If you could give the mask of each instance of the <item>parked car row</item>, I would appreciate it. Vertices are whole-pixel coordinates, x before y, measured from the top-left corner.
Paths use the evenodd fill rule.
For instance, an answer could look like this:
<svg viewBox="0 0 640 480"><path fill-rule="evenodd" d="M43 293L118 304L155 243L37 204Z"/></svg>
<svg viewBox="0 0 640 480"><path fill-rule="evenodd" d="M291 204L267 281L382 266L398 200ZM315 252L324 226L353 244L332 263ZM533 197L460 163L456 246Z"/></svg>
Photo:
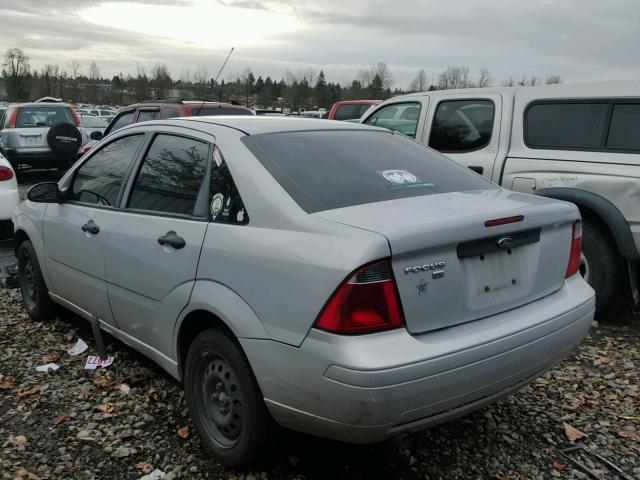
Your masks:
<svg viewBox="0 0 640 480"><path fill-rule="evenodd" d="M359 123L259 116L244 107L188 101L147 102L124 108L79 160L58 183L37 184L13 214L22 300L30 316L40 321L52 317L55 303L71 310L153 359L185 386L188 408L204 446L226 465L247 465L269 450L279 426L342 441L367 444L425 428L485 406L526 385L568 355L582 340L598 309L608 307L626 269L636 301L640 242L639 83L595 86L558 86L425 92L394 98L378 104L351 103L348 111L367 108Z"/></svg>
<svg viewBox="0 0 640 480"><path fill-rule="evenodd" d="M131 123L111 132L69 170L59 183L36 184L14 214L20 287L26 311L40 322L54 316L54 304L68 308L154 360L184 385L188 408L203 445L225 464L239 466L250 463L273 448L279 426L343 441L366 444L425 428L482 407L526 385L569 354L590 328L595 310L594 292L579 274L582 234L579 209L571 203L507 190L404 135L386 129L351 123L261 116L188 117L132 123L145 109L139 105L130 113Z"/></svg>

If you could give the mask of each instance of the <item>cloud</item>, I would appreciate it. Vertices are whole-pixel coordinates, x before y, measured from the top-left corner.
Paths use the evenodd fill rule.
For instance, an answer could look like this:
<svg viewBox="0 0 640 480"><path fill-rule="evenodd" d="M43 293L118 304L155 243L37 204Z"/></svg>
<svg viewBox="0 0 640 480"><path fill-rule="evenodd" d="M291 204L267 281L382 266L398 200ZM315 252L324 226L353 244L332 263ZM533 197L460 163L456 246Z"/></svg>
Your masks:
<svg viewBox="0 0 640 480"><path fill-rule="evenodd" d="M451 65L467 65L474 72L486 66L498 82L511 75L533 74L540 77L559 73L566 81L638 78L640 74L636 51L640 41L640 4L635 0L564 0L560 2L549 0L510 1L500 0L406 0L399 2L376 0L271 0L219 0L219 4L243 11L265 11L293 16L300 22L301 30L270 36L268 42L261 41L238 47L226 70L227 79L250 67L258 74L281 77L286 69L299 70L311 67L324 70L329 81L348 82L361 68L383 61L389 64L399 87L406 87L419 68L424 68L430 76ZM220 45L194 44L171 36L171 28L162 37L102 26L84 20L80 15L83 10L105 4L104 0L0 0L0 16L4 19L0 34L0 45L23 47L37 68L45 63L65 64L75 57L85 66L95 59L105 74L133 71L138 63L150 66L157 61L168 64L173 75L202 66L213 76L227 53L227 48ZM161 5L195 9L200 0L132 0L150 10ZM128 14L125 0L108 0L121 5L123 16ZM222 19L211 18L212 29ZM238 22L238 30L248 27Z"/></svg>

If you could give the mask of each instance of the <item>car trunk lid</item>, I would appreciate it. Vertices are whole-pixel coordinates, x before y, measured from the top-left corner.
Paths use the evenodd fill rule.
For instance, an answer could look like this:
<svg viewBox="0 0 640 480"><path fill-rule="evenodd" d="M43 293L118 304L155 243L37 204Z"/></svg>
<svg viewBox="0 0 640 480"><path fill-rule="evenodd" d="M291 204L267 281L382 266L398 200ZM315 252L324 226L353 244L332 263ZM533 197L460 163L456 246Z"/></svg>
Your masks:
<svg viewBox="0 0 640 480"><path fill-rule="evenodd" d="M496 314L528 303L558 290L563 284L571 247L572 227L578 216L576 207L570 204L502 190L461 192L407 198L319 212L314 215L330 220L379 233L388 239L392 257L392 265L408 330L415 334L463 323ZM508 223L486 227L486 222L511 217L518 218Z"/></svg>

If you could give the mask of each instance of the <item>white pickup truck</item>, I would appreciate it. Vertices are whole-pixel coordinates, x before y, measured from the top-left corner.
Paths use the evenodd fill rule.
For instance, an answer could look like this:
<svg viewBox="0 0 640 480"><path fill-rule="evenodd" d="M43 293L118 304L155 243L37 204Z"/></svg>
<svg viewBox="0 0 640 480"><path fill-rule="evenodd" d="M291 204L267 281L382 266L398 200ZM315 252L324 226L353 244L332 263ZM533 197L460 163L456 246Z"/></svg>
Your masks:
<svg viewBox="0 0 640 480"><path fill-rule="evenodd" d="M566 84L535 87L508 87L422 92L392 98L367 112L360 121L367 124L382 126L401 132L467 166L498 184L515 191L550 197L575 203L580 209L584 223L582 274L596 290L599 313L609 308L617 290L628 284L636 307L640 304L639 282L640 270L640 81L594 84Z"/></svg>

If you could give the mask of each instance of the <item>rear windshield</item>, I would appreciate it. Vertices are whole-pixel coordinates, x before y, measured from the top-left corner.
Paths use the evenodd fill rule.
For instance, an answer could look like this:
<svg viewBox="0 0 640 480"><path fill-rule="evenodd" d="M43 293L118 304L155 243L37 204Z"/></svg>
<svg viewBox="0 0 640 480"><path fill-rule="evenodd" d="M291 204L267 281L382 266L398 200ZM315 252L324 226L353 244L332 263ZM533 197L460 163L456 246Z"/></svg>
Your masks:
<svg viewBox="0 0 640 480"><path fill-rule="evenodd" d="M50 127L59 123L70 123L75 125L74 119L68 107L37 106L31 107L19 107L19 111L16 126L18 128L41 127Z"/></svg>
<svg viewBox="0 0 640 480"><path fill-rule="evenodd" d="M403 198L459 191L466 191L496 188L492 183L434 151L402 135L388 132L342 130L338 131L316 131L261 134L243 137L242 141L260 162L300 206L309 213L349 206Z"/></svg>
<svg viewBox="0 0 640 480"><path fill-rule="evenodd" d="M193 110L192 116L209 116L232 115L251 115L251 112L241 108L226 108L222 107L220 108L216 107L212 107L208 108L206 107L202 109L198 108Z"/></svg>

